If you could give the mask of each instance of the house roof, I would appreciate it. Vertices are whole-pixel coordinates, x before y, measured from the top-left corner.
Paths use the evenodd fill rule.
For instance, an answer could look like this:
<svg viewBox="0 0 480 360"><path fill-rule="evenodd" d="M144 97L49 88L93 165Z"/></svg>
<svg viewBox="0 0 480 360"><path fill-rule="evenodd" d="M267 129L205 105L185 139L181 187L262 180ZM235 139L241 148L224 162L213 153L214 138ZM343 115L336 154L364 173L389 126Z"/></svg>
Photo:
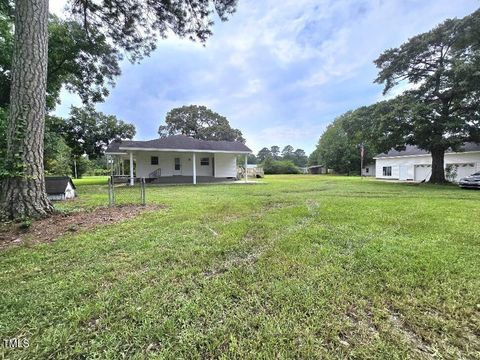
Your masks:
<svg viewBox="0 0 480 360"><path fill-rule="evenodd" d="M421 149L416 146L411 145L407 145L404 151L398 151L393 149L386 153L379 154L374 158L383 158L398 157L409 156L428 155L429 153L428 151ZM464 144L459 152L465 152L480 151L480 143L474 143L470 142ZM452 149L448 149L445 153L453 153Z"/></svg>
<svg viewBox="0 0 480 360"><path fill-rule="evenodd" d="M51 195L56 194L63 194L65 191L68 183L70 182L71 186L75 189L75 186L71 178L67 176L57 176L53 177L47 177L45 178L46 190L47 194Z"/></svg>
<svg viewBox="0 0 480 360"><path fill-rule="evenodd" d="M253 151L243 143L235 141L211 141L196 139L183 135L173 135L171 136L145 141L133 141L129 140L112 142L107 148L106 153L124 153L129 150L167 150L171 150L176 151L185 150L215 152L215 151L226 152L251 153Z"/></svg>

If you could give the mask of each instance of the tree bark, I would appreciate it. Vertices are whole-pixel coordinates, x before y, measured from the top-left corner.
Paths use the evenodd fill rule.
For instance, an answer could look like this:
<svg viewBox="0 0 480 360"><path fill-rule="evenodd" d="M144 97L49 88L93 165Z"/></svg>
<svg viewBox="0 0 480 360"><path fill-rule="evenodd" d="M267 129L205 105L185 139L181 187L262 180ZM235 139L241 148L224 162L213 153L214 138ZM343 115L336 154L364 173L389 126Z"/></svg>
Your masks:
<svg viewBox="0 0 480 360"><path fill-rule="evenodd" d="M1 181L0 203L1 217L8 219L35 218L45 216L54 209L46 196L43 161L43 145L46 103L46 88L48 53L48 0L16 0L15 7L15 43L12 64L12 80L10 98L10 113L7 130L7 149L5 161L8 173Z"/></svg>
<svg viewBox="0 0 480 360"><path fill-rule="evenodd" d="M448 182L445 178L444 162L444 158L445 150L441 149L439 150L433 150L431 151L432 157L432 171L431 176L429 181L430 183L439 184L443 184Z"/></svg>

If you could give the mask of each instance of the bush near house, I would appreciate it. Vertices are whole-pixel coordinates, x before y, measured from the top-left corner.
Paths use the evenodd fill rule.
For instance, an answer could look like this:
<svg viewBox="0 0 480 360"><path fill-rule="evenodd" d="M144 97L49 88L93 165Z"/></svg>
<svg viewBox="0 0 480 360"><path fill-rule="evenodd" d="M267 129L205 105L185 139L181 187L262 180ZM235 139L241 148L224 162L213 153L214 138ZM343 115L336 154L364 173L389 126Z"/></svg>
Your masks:
<svg viewBox="0 0 480 360"><path fill-rule="evenodd" d="M288 160L278 160L266 159L263 165L265 175L266 174L299 174L300 172L298 168L292 161Z"/></svg>

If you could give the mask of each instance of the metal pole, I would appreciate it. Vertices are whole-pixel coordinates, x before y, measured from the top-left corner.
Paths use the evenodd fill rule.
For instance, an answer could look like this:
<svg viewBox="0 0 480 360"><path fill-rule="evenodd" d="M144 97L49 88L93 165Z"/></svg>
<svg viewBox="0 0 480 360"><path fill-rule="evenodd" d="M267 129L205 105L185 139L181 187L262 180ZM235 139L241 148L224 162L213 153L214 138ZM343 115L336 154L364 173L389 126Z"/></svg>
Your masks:
<svg viewBox="0 0 480 360"><path fill-rule="evenodd" d="M74 175L76 180L78 178L77 174L77 170L76 159L74 156Z"/></svg>
<svg viewBox="0 0 480 360"><path fill-rule="evenodd" d="M145 178L142 178L141 181L141 195L142 205L146 205L145 190Z"/></svg>

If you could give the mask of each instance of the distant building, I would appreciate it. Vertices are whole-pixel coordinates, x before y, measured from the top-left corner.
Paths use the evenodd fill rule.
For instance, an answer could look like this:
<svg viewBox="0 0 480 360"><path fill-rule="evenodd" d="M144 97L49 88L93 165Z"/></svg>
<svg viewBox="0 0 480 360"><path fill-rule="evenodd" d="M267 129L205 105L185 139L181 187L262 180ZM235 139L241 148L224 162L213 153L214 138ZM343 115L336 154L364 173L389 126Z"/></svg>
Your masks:
<svg viewBox="0 0 480 360"><path fill-rule="evenodd" d="M69 199L73 199L75 196L75 186L71 178L67 176L57 176L53 177L45 177L46 189L47 195L49 200L55 201L59 201Z"/></svg>
<svg viewBox="0 0 480 360"><path fill-rule="evenodd" d="M326 174L328 173L328 169L323 165L315 165L308 167L308 172L311 174Z"/></svg>

